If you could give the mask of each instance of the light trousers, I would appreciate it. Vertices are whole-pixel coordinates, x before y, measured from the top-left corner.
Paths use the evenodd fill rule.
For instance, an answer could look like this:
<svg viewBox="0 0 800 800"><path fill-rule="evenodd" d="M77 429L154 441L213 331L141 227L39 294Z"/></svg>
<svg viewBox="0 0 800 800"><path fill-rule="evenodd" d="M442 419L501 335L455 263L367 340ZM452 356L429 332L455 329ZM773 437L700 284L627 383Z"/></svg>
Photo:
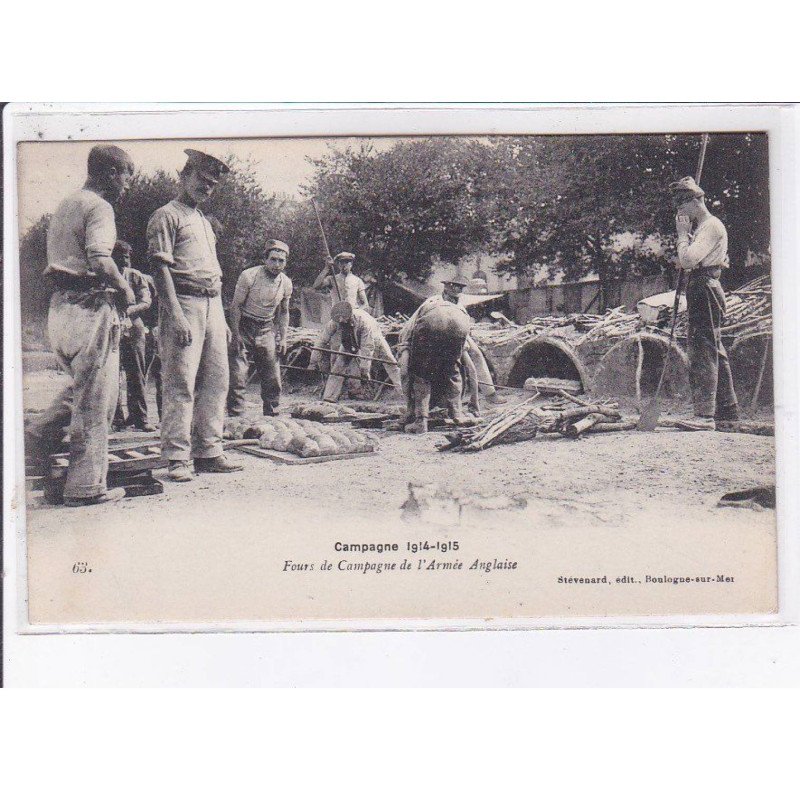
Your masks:
<svg viewBox="0 0 800 800"><path fill-rule="evenodd" d="M191 345L183 346L178 340L173 319L163 303L159 310L159 345L162 367L163 394L161 427L162 453L166 459L187 461L194 458L213 458L223 454L222 438L229 381L227 327L220 297L201 297L178 295L178 301L191 329Z"/></svg>

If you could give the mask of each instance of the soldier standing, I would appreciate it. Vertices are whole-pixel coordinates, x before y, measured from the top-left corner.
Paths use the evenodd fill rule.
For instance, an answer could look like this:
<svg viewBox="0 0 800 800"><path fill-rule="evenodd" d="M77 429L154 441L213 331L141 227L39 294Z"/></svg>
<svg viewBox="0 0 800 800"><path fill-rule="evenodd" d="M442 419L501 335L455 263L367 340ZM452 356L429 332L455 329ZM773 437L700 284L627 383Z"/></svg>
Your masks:
<svg viewBox="0 0 800 800"><path fill-rule="evenodd" d="M191 481L190 459L197 472L226 473L242 470L241 466L230 464L223 454L222 438L229 377L228 349L231 333L226 323L221 298L221 270L217 257L214 231L199 206L211 196L220 179L229 169L223 162L201 151L186 149L187 162L180 174L180 195L152 214L147 227L148 253L159 296L159 341L164 389L161 425L163 456L169 460L169 478L178 481Z"/></svg>
<svg viewBox="0 0 800 800"><path fill-rule="evenodd" d="M348 302L355 309L363 309L369 313L370 309L366 291L366 287L363 280L352 272L355 255L350 252L341 252L334 257L332 265L330 261L317 277L313 285L314 290L326 289L333 292L337 300ZM329 274L332 268L338 268L338 272L334 275Z"/></svg>
<svg viewBox="0 0 800 800"><path fill-rule="evenodd" d="M694 416L677 422L680 427L690 430L715 430L715 420L735 420L739 418L738 404L727 354L722 342L720 329L725 312L725 295L719 280L723 269L729 266L727 247L728 239L724 224L707 210L704 199L705 193L691 176L670 184L676 219L678 261L676 266L689 274L686 292L688 319L688 351Z"/></svg>
<svg viewBox="0 0 800 800"><path fill-rule="evenodd" d="M45 458L61 445L64 428L69 427L70 455L64 490L64 505L80 507L124 498L124 488L107 490L108 437L118 397L120 320L116 305L124 308L134 303L133 293L112 259L112 252L117 239L114 212L110 203L122 197L133 174L133 163L127 152L113 145L96 145L90 152L87 165L88 177L83 187L67 197L58 207L50 222L47 239L48 266L45 271L55 284L48 315L48 335L57 358L72 381L28 429L26 445L34 458Z"/></svg>
<svg viewBox="0 0 800 800"><path fill-rule="evenodd" d="M148 331L142 317L151 307L153 300L148 283L143 274L131 266L131 244L118 239L112 255L124 278L134 292L135 302L127 307L122 323L122 330L120 344L120 363L126 377L126 389L127 419L123 412L121 400L118 401L114 421L114 428L119 429L130 426L142 431L151 432L156 428L149 424L145 391L146 359L146 340Z"/></svg>

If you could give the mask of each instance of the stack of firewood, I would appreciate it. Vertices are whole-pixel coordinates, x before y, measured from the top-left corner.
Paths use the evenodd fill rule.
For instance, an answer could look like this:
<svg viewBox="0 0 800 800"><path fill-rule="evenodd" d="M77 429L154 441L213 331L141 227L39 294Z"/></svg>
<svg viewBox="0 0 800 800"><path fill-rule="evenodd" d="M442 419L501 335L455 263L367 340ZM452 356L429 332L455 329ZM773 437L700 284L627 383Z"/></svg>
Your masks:
<svg viewBox="0 0 800 800"><path fill-rule="evenodd" d="M407 321L409 316L398 313L393 315L383 315L376 318L384 337L394 335L398 335Z"/></svg>
<svg viewBox="0 0 800 800"><path fill-rule="evenodd" d="M587 432L606 432L632 430L636 426L636 422L622 421L619 410L619 404L609 399L593 403L584 402L565 392L561 392L561 400L557 401L548 398L547 402L536 405L537 395L495 416L490 422L474 428L460 429L446 435L447 442L438 445L438 450L453 450L461 452L476 452L498 444L505 444L532 439L540 434L553 433L574 439Z"/></svg>
<svg viewBox="0 0 800 800"><path fill-rule="evenodd" d="M752 333L772 333L772 301L771 276L767 274L756 279L726 295L726 313L721 331L723 335L736 336ZM676 335L685 337L688 332L688 317L685 311L678 315L676 326Z"/></svg>
<svg viewBox="0 0 800 800"><path fill-rule="evenodd" d="M641 326L638 314L626 312L623 305L601 315L584 313L559 316L538 317L531 320L526 325L500 325L488 323L479 323L472 327L472 335L482 346L497 347L512 343L521 343L534 336L545 334L554 335L582 333L576 344L604 337L618 337L627 335Z"/></svg>

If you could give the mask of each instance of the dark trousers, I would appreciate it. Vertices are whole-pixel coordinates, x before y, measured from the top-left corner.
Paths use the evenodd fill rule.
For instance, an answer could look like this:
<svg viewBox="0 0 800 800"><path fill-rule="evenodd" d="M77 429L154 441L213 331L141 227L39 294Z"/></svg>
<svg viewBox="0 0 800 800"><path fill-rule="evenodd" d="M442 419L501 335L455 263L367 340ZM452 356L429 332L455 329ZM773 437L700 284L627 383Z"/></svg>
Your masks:
<svg viewBox="0 0 800 800"><path fill-rule="evenodd" d="M120 365L125 374L127 393L127 422L140 425L147 422L147 407L145 393L146 354L146 335L143 327L134 324L125 334L120 341ZM125 420L120 399L117 404L115 416L115 422L120 422Z"/></svg>
<svg viewBox="0 0 800 800"><path fill-rule="evenodd" d="M686 293L688 316L688 352L690 368L690 382L695 415L708 417L733 411L738 406L728 357L722 342L720 330L725 312L725 296L719 280L701 271L690 272Z"/></svg>
<svg viewBox="0 0 800 800"><path fill-rule="evenodd" d="M245 397L250 361L254 362L261 384L261 395L264 412L273 411L279 406L281 389L280 365L278 360L275 333L273 323L264 323L242 316L239 327L241 344L236 351L231 351L229 358L230 368L230 380L227 407L230 416L242 416L245 409Z"/></svg>
<svg viewBox="0 0 800 800"><path fill-rule="evenodd" d="M145 355L146 363L150 367L145 377L151 377L155 380L156 394L156 404L159 421L161 419L162 399L162 391L161 360L158 348L158 340L156 334L151 330L147 335L145 345Z"/></svg>

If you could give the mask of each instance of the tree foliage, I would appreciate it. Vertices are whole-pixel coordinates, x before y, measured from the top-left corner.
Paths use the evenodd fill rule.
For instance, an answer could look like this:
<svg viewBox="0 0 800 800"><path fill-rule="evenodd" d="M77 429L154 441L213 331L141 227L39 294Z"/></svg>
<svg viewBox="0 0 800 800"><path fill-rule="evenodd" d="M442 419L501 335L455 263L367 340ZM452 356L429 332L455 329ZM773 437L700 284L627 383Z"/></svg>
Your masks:
<svg viewBox="0 0 800 800"><path fill-rule="evenodd" d="M453 263L481 249L503 255L503 269L523 275L536 265L545 265L572 281L597 272L603 285L617 278L669 269L674 261L674 218L666 188L671 181L696 171L700 134L434 137L403 140L384 151L368 143L343 150L333 147L321 158L311 161L314 171L299 200L266 192L257 179L254 163L229 157L231 171L203 210L219 222L218 253L224 275L223 294L229 299L241 270L263 262L265 241L276 237L290 244L289 274L297 285L309 285L324 265L322 239L309 198L317 199L332 253L349 249L357 254L356 270L382 284L403 276L425 280L435 259ZM710 209L728 225L732 267L727 273L730 286L752 277L744 267L748 252L767 253L769 246L768 145L766 134L711 134L702 181ZM146 226L151 213L178 194L178 176L161 171L151 175L138 173L116 209L119 236L132 243L134 265L146 269ZM43 318L50 289L41 276L46 264L46 216L26 231L20 246L23 319Z"/></svg>
<svg viewBox="0 0 800 800"><path fill-rule="evenodd" d="M403 275L424 280L435 258L455 262L489 240L488 222L480 212L480 181L479 168L484 156L483 145L471 139L457 138L427 138L399 143L389 150L378 153L370 144L341 151L333 149L322 158L312 161L316 172L303 192L318 201L332 251L348 249L357 253L359 270L371 274L380 284Z"/></svg>
<svg viewBox="0 0 800 800"><path fill-rule="evenodd" d="M603 285L627 275L657 272L674 263L674 218L667 189L670 182L685 175L694 175L699 151L700 135L653 135L517 137L495 139L490 182L495 186L486 190L495 232L494 249L506 255L505 268L522 274L534 264L547 264L575 281L593 272L598 274ZM727 134L711 136L702 181L711 211L722 218L729 228L732 264L742 269L749 250L762 253L768 249L769 235L766 142L764 135ZM619 247L627 234L633 247Z"/></svg>

